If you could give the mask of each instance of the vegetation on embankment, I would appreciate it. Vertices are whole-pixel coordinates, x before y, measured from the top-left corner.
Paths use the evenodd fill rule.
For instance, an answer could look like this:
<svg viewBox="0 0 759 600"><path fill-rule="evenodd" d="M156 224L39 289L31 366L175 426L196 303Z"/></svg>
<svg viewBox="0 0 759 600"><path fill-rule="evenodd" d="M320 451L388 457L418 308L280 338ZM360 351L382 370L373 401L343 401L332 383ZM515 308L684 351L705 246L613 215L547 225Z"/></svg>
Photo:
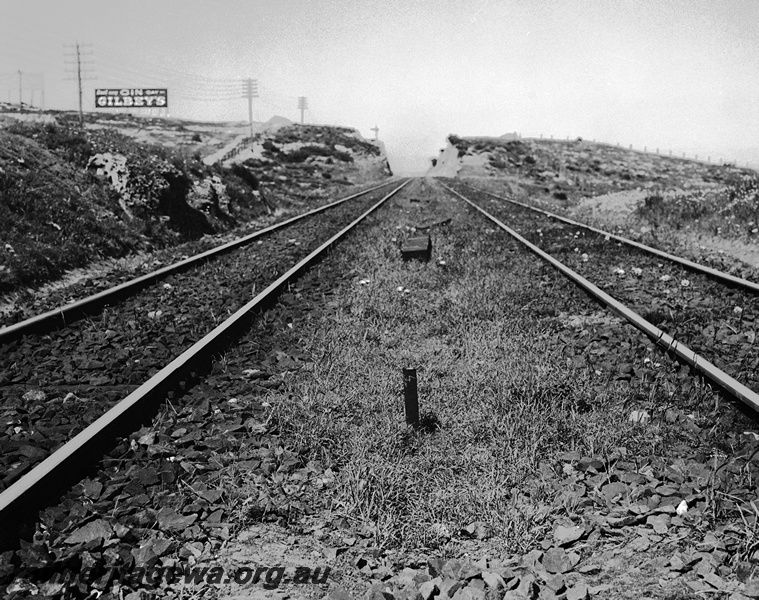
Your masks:
<svg viewBox="0 0 759 600"><path fill-rule="evenodd" d="M168 246L223 229L262 210L251 204L240 203L227 210L206 210L190 205L196 182L212 178L214 171L197 160L157 146L140 144L114 130L84 130L65 120L58 123L38 124L17 123L0 131L0 219L4 225L0 255L0 292L5 293L53 280L66 271L105 257L121 257L133 252Z"/></svg>
<svg viewBox="0 0 759 600"><path fill-rule="evenodd" d="M727 254L755 266L759 265L759 176L756 171L729 164L708 163L581 140L563 141L540 139L486 138L467 138L451 135L447 140L458 153L458 176L481 188L546 208L607 229L620 229L625 235L663 249L721 268L722 257Z"/></svg>
<svg viewBox="0 0 759 600"><path fill-rule="evenodd" d="M751 238L759 233L759 177L745 176L739 180L714 190L700 190L667 194L655 192L647 195L636 210L636 215L647 221L655 228L666 226L674 229L689 228L693 227L718 237L739 238Z"/></svg>
<svg viewBox="0 0 759 600"><path fill-rule="evenodd" d="M230 124L188 124L187 128L174 120L142 119L123 114L115 118L88 118L83 129L70 114L56 114L43 123L9 120L4 128L0 122L0 221L4 225L0 241L0 294L16 293L60 278L66 271L102 260L169 247L210 234L226 231L276 209L311 203L329 194L329 190L353 183L354 157L370 156L381 161L381 149L345 128L291 125L262 133L266 149L260 157L208 163L202 158L233 140Z"/></svg>
<svg viewBox="0 0 759 600"><path fill-rule="evenodd" d="M756 176L755 171L728 164L706 163L653 153L641 152L615 146L582 140L562 141L539 139L464 138L451 134L447 140L457 149L462 167L459 175L464 177L475 172L496 177L508 177L533 186L531 191L548 193L558 201L576 202L585 196L594 196L616 191L641 188L647 190L692 189L711 188L738 183L745 176ZM474 169L468 166L474 162L478 165Z"/></svg>

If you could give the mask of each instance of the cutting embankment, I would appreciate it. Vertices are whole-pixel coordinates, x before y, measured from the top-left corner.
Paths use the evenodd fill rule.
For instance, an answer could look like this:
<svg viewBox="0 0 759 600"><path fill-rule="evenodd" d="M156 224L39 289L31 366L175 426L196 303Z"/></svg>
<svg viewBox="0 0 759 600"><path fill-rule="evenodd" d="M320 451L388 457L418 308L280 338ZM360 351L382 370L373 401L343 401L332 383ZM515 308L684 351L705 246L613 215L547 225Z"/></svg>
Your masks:
<svg viewBox="0 0 759 600"><path fill-rule="evenodd" d="M621 232L628 237L735 274L750 275L759 265L759 181L756 171L729 164L709 163L576 139L571 141L525 138L510 134L500 137L461 137L452 134L430 171L432 176L457 177L474 185L609 230Z"/></svg>
<svg viewBox="0 0 759 600"><path fill-rule="evenodd" d="M316 206L351 185L386 178L390 173L382 144L364 140L355 129L328 126L298 125L279 117L254 125L252 137L247 123L203 123L122 115L88 116L82 129L71 113L35 114L0 112L0 220L4 225L0 254L0 294L6 295L8 311L19 298L29 300L32 289L61 278L65 273L107 259L139 257L131 267L139 267L148 252L185 245L179 254L192 254L199 239L233 230L257 218L267 218Z"/></svg>
<svg viewBox="0 0 759 600"><path fill-rule="evenodd" d="M230 586L208 576L195 593L343 600L354 598L556 598L689 598L694 594L741 599L758 596L759 523L755 487L759 441L756 425L697 376L620 319L612 315L434 181L420 179L371 216L353 237L297 282L237 346L218 358L206 381L170 404L148 425L119 442L102 468L71 491L62 504L45 512L45 532L6 559L18 570L5 573L11 589L61 595L77 582L80 597L98 589L107 597L136 598L146 588L164 597L186 597L187 587L161 578L168 569L201 567L232 575ZM733 224L728 233L747 247L755 233L739 215L752 206L753 179L748 171L650 156L579 142L454 138L432 174L457 176L479 187L581 216L668 244L669 234L701 235L705 248L712 223ZM308 153L314 174L333 182L350 162L320 154L328 144L314 129L309 140L254 141L234 156L252 170L268 154ZM714 332L735 328L734 341L754 353L756 310L745 305L740 313L716 314ZM407 428L401 402L401 368L417 367L423 427ZM403 261L400 247L421 232L432 236L430 262ZM702 301L695 283L673 288L669 314ZM307 182L282 156L271 182L295 182L290 198ZM581 262L579 234L555 236L555 244ZM749 275L749 266L718 252L712 258ZM620 216L609 209L633 194L643 194ZM696 205L697 217L669 217L669 210ZM624 290L631 280L611 271L605 281ZM733 194L728 213L703 209ZM477 200L505 214L510 208L481 194ZM266 573L260 582L237 581L259 569ZM146 565L160 576L134 582ZM611 242L603 254L623 257L622 248ZM295 581L300 569L315 574L310 581ZM80 578L64 582L52 577L64 571ZM683 279L674 270L657 285ZM235 145L230 141L218 151L223 158Z"/></svg>

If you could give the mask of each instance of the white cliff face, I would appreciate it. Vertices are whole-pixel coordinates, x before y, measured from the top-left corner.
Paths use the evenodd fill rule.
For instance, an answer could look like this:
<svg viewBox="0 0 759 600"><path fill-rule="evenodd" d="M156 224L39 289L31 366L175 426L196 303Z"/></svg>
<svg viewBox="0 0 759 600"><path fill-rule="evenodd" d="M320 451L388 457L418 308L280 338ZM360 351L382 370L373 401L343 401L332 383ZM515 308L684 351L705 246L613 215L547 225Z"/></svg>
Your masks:
<svg viewBox="0 0 759 600"><path fill-rule="evenodd" d="M432 177L455 177L461 167L458 155L458 150L448 141L447 146L442 150L436 160L436 164L429 169L426 175Z"/></svg>
<svg viewBox="0 0 759 600"><path fill-rule="evenodd" d="M360 136L357 131L359 138L372 144L380 149L380 154L376 156L365 155L359 158L361 164L360 168L364 170L368 179L386 177L393 174L389 164L385 145L383 141L373 139L367 140Z"/></svg>
<svg viewBox="0 0 759 600"><path fill-rule="evenodd" d="M119 195L119 205L130 220L135 218L129 206L129 194L128 190L129 176L129 170L126 164L127 160L125 156L119 154L105 153L99 153L90 158L87 165L87 169L94 169L97 175L105 177L109 182L111 186Z"/></svg>
<svg viewBox="0 0 759 600"><path fill-rule="evenodd" d="M91 157L88 162L87 169L95 169L97 175L106 177L114 190L121 194L125 192L127 188L129 173L126 164L127 160L125 156L119 154L103 153L99 153Z"/></svg>

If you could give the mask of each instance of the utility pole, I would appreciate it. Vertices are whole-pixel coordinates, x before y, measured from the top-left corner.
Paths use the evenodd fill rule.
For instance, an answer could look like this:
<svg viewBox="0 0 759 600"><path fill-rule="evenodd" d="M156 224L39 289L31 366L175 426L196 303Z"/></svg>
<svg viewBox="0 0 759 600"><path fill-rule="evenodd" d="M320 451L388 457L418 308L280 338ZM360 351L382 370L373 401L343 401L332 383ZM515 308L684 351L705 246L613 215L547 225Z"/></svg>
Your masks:
<svg viewBox="0 0 759 600"><path fill-rule="evenodd" d="M250 131L250 137L252 138L253 134L252 125L252 98L258 98L258 85L257 80L248 78L248 79L243 81L243 93L242 97L248 99Z"/></svg>
<svg viewBox="0 0 759 600"><path fill-rule="evenodd" d="M374 132L375 136L374 139L377 140L378 140L378 132L379 130L376 124L375 123L375 127L370 129L370 130Z"/></svg>
<svg viewBox="0 0 759 600"><path fill-rule="evenodd" d="M301 112L301 124L305 123L304 122L304 111L308 108L307 101L307 97L301 96L302 97L298 97L298 108Z"/></svg>
<svg viewBox="0 0 759 600"><path fill-rule="evenodd" d="M83 70L83 62L85 62L84 67L86 68L90 64L83 57L92 55L93 51L84 52L82 48L91 48L91 44L79 44L78 42L73 45L64 45L72 49L74 53L71 57L75 59L75 63L71 61L64 61L65 64L76 65L76 79L78 83L78 101L79 117L80 127L84 126L82 103L82 80L94 79L91 77L82 77L91 71ZM66 78L73 81L73 78Z"/></svg>
<svg viewBox="0 0 759 600"><path fill-rule="evenodd" d="M30 93L28 107L33 107L35 100L35 91L40 91L42 94L42 103L44 107L44 74L18 70L12 73L0 74L0 80L7 82L7 101L9 105L13 102L14 85L11 80L17 77L16 89L18 93L18 105L20 110L23 106L23 95L24 89ZM6 84L1 83L2 87L5 88Z"/></svg>

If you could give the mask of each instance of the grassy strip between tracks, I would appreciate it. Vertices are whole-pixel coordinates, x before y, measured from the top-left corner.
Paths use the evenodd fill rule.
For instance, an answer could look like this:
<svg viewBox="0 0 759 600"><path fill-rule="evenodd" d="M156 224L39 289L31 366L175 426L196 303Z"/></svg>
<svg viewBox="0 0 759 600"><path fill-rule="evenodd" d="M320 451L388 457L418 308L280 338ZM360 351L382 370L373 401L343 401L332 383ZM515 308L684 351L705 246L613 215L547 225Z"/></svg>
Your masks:
<svg viewBox="0 0 759 600"><path fill-rule="evenodd" d="M757 554L756 444L741 434L751 427L690 374L653 350L651 343L588 300L563 279L430 185L416 182L284 293L276 307L255 321L253 331L217 363L209 377L110 453L101 470L44 514L37 542L9 557L22 564L10 588L21 592L37 581L48 596L62 595L67 585L46 580L54 568L61 572L85 563L127 572L133 567L222 564L283 566L331 567L332 573L317 585L286 588L291 598L430 598L485 598L533 598L685 598L689 590L748 591ZM405 226L451 218L450 224L433 228L434 257L429 264L403 263L397 246L412 233ZM428 430L414 432L404 425L401 396L401 367L418 368L421 404ZM131 585L113 589L103 598L142 598ZM161 596L186 598L187 588L163 582ZM92 585L103 591L112 581L101 569ZM371 584L384 586L379 595L365 592ZM91 588L81 583L81 598Z"/></svg>
<svg viewBox="0 0 759 600"><path fill-rule="evenodd" d="M350 251L334 255L334 270L347 269L351 276L338 291L329 317L302 328L294 321L292 333L315 359L313 369L292 379L285 390L271 396L273 420L287 444L307 449L338 473L330 497L332 510L375 528L378 543L410 550L433 549L453 556L467 540L503 552L526 552L550 532L558 517L576 516L578 498L567 494L558 457L572 451L607 461L630 460L643 464L647 457L688 453L699 443L674 417L668 423L663 413L705 418L719 403L709 390L652 350L649 342L608 316L558 276L450 200L435 201L431 190L417 187L411 191L422 202L409 204L369 231ZM401 263L397 245L421 214L415 206L454 215L451 225L433 231L434 258L429 264ZM413 431L404 424L400 392L402 367L418 368L421 410L429 430ZM567 354L567 342L589 337L566 323L600 315L594 337L608 341L610 355L596 353L597 361ZM654 361L658 369L643 377L619 377L619 363L630 360L638 370ZM646 411L645 423L629 420L634 410ZM719 435L722 425L715 421L713 431Z"/></svg>
<svg viewBox="0 0 759 600"><path fill-rule="evenodd" d="M401 270L383 255L381 246L369 242L364 274L369 280L353 298L338 308L335 320L313 333L313 352L321 355L313 377L305 378L291 389L293 402L279 402L276 417L297 444L317 448L321 458L340 467L336 501L346 513L377 524L380 540L415 547L433 546L472 523L482 521L506 538L514 549L529 547L546 516L545 494L537 470L539 461L556 448L580 450L584 454L611 451L635 438L635 428L626 424L621 402L614 401L611 388L597 393L588 376L568 377L566 366L555 368L560 360L543 337L539 320L523 309L541 291L537 282L527 283L483 264L482 256L442 245L437 251L451 256L451 267L413 265ZM417 367L422 411L434 433L414 432L405 428L399 395L401 367ZM517 258L521 275L533 275L526 259ZM605 407L600 411L579 412L580 406ZM529 488L532 501L523 495Z"/></svg>
<svg viewBox="0 0 759 600"><path fill-rule="evenodd" d="M68 587L48 577L89 563L102 569L77 587L82 594L111 587L105 598L139 599L141 584L112 585L107 566L128 574L133 568L224 565L228 572L262 566L290 569L280 591L294 598L358 599L503 598L678 598L689 589L745 590L756 559L757 519L753 518L757 451L740 436L748 427L705 386L658 352L635 330L605 312L558 275L431 184L415 182L282 294L277 306L255 320L252 332L220 359L206 380L166 406L159 417L113 450L98 473L75 488L60 505L45 511L37 542L8 557L21 564L9 588L20 591L37 582L46 595L60 596ZM406 226L451 220L432 229L434 253L429 264L401 262L399 244L413 232ZM425 430L413 431L404 424L401 395L401 368L416 366ZM315 585L293 586L293 572L303 565L332 571ZM185 597L189 588L166 581L159 586L163 597ZM220 582L209 578L196 592L215 596ZM233 587L231 592L263 598L265 590Z"/></svg>

